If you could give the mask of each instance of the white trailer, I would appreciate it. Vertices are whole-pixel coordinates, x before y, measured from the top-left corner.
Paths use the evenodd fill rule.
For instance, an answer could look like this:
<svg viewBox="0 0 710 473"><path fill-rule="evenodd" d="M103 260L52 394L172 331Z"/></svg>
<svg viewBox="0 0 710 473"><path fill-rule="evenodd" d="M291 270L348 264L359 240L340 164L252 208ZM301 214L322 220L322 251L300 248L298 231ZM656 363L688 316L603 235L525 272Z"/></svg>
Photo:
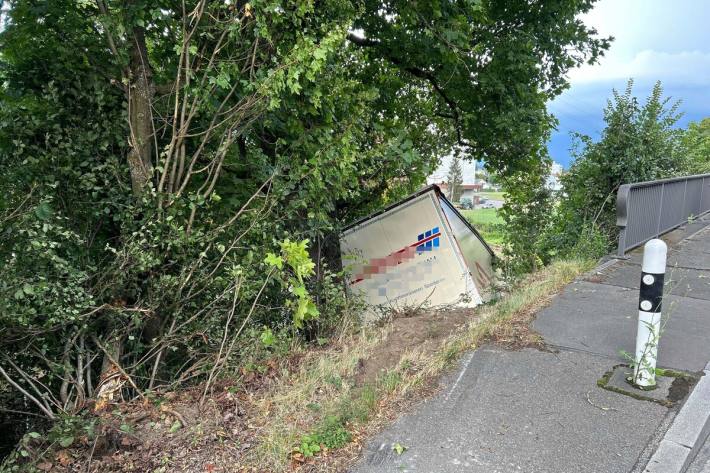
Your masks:
<svg viewBox="0 0 710 473"><path fill-rule="evenodd" d="M384 209L347 226L340 236L340 246L343 264L349 270L350 278L348 284L352 291L361 294L371 308L365 318L372 320L385 309L398 309L426 304L433 307L446 305L473 306L480 304L485 298L493 276L493 252L480 235L444 196L436 185L432 185Z"/></svg>

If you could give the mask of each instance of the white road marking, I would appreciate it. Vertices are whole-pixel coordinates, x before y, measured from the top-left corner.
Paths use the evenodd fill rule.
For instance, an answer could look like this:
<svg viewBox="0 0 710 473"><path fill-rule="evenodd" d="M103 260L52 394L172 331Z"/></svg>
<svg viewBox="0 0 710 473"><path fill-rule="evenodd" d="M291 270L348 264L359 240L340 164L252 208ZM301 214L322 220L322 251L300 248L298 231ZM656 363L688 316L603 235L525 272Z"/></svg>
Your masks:
<svg viewBox="0 0 710 473"><path fill-rule="evenodd" d="M475 352L471 352L471 353L467 355L465 360L463 364L463 367L460 373L455 382L445 397L445 402L449 400L449 398L456 388L467 370L470 363L471 362Z"/></svg>

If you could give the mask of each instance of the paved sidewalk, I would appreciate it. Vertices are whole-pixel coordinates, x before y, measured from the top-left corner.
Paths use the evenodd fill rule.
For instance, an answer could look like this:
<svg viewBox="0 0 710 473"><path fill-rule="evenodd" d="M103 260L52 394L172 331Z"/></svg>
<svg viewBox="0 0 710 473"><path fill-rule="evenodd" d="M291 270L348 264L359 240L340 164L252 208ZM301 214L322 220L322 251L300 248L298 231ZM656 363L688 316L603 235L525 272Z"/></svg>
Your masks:
<svg viewBox="0 0 710 473"><path fill-rule="evenodd" d="M619 350L633 352L637 322L637 306L641 256L638 250L628 260L616 262L605 269L567 286L551 305L539 313L533 326L558 353L531 350L509 351L494 347L485 347L465 356L459 369L444 380L441 393L401 418L371 441L354 472L405 472L438 473L459 472L502 473L513 472L566 473L641 472L678 410L601 389L595 383L609 369L622 361ZM668 279L664 307L669 309L670 316L659 346L659 366L691 371L703 370L710 357L710 226L691 234L710 222L708 218L664 237L670 242ZM710 455L709 445L697 456L694 473L710 473L702 454ZM398 456L391 446L397 443L409 449Z"/></svg>

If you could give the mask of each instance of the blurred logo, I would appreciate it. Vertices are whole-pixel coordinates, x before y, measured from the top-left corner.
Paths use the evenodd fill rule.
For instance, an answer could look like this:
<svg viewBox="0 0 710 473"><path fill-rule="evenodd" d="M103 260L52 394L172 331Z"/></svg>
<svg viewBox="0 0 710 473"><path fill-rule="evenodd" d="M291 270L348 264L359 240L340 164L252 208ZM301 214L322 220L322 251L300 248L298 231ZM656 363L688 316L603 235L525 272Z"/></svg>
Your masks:
<svg viewBox="0 0 710 473"><path fill-rule="evenodd" d="M436 248L440 247L440 232L439 227L435 227L430 230L418 235L417 242L416 251L418 252L431 251Z"/></svg>

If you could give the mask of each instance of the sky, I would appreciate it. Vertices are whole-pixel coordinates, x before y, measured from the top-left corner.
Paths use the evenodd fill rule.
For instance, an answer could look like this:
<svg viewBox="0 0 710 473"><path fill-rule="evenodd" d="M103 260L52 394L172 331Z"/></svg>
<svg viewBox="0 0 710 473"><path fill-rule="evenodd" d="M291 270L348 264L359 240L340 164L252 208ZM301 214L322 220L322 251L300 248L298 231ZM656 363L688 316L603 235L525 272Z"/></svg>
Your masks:
<svg viewBox="0 0 710 473"><path fill-rule="evenodd" d="M566 168L570 165L571 132L580 132L597 139L604 126L602 112L613 89L624 90L628 78L634 78L634 95L646 99L655 81L660 80L664 88L664 95L681 100L680 111L684 113L678 125L684 127L690 122L710 116L710 0L600 0L591 12L581 17L586 24L597 29L602 36L611 36L615 38L605 56L595 65L586 65L571 71L568 77L572 86L547 106L559 121L558 128L553 134L548 147L551 157Z"/></svg>

